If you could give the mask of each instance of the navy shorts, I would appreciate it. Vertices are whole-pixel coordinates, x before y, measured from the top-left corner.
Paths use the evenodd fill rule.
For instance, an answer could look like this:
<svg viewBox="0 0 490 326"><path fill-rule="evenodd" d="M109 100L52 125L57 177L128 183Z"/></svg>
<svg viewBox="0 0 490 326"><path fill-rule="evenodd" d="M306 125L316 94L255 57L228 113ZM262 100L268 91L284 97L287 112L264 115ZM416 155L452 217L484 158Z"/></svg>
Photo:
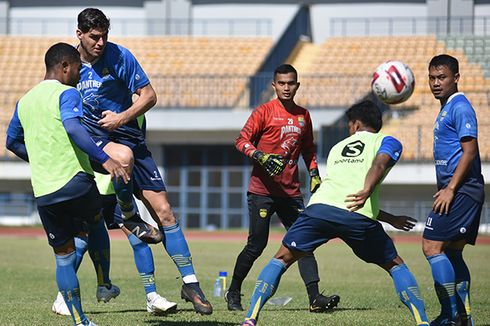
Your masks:
<svg viewBox="0 0 490 326"><path fill-rule="evenodd" d="M452 203L449 208L449 214L444 214L440 215L431 211L426 221L423 238L430 240L446 242L451 241L466 240L466 243L473 245L475 244L478 232L483 204L476 201L469 196L463 193L456 193Z"/></svg>
<svg viewBox="0 0 490 326"><path fill-rule="evenodd" d="M101 197L94 182L91 188L86 194L79 197L50 205L42 206L38 206L38 211L49 242L50 246L55 247L60 247L66 243L81 232L87 230L84 226L84 222L94 223L96 215L98 215L102 207Z"/></svg>
<svg viewBox="0 0 490 326"><path fill-rule="evenodd" d="M144 142L134 142L127 140L98 137L93 137L94 140L99 147L105 147L109 142L113 142L127 146L132 150L134 158L134 166L132 174L133 183L136 193L140 190L167 191L162 177L153 158L151 153Z"/></svg>
<svg viewBox="0 0 490 326"><path fill-rule="evenodd" d="M328 205L320 204L315 204L307 207L288 231L283 240L283 245L290 249L305 252L312 252L321 245L334 238L341 238L353 251L358 257L368 263L383 264L390 262L398 255L392 240L386 233L380 223L360 214Z"/></svg>

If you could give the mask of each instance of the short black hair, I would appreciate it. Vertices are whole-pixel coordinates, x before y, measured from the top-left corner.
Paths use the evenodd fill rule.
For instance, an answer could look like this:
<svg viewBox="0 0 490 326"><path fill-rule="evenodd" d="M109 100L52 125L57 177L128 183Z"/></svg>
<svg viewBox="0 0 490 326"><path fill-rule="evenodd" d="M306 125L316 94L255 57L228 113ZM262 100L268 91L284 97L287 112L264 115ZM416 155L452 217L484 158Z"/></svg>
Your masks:
<svg viewBox="0 0 490 326"><path fill-rule="evenodd" d="M283 74L294 73L296 77L296 81L297 80L298 74L296 70L292 65L288 64L282 64L275 69L274 74L274 81L275 79L277 74Z"/></svg>
<svg viewBox="0 0 490 326"><path fill-rule="evenodd" d="M96 8L87 8L80 12L77 19L78 21L78 29L84 33L86 33L92 29L98 29L108 31L110 27L110 21L105 15L102 11Z"/></svg>
<svg viewBox="0 0 490 326"><path fill-rule="evenodd" d="M69 44L60 42L55 44L50 47L46 53L44 58L46 69L47 71L53 68L57 65L62 63L64 61L71 63L75 62L80 61L80 55L77 49L73 46Z"/></svg>
<svg viewBox="0 0 490 326"><path fill-rule="evenodd" d="M363 122L364 126L372 128L377 132L381 131L382 125L382 115L380 110L375 103L369 100L365 100L352 106L346 111L346 115L348 119L348 121L353 122L357 120Z"/></svg>
<svg viewBox="0 0 490 326"><path fill-rule="evenodd" d="M440 55L434 56L431 60L429 64L429 69L432 67L447 66L452 73L455 74L459 73L459 63L457 59L447 54L442 54Z"/></svg>

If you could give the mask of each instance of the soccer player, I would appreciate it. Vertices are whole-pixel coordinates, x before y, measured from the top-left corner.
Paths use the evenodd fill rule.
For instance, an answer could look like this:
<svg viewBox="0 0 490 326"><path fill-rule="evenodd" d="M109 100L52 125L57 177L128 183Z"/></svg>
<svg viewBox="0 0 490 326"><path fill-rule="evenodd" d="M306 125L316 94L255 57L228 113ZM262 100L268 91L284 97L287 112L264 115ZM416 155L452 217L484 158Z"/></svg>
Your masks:
<svg viewBox="0 0 490 326"><path fill-rule="evenodd" d="M316 248L334 238L340 238L349 245L355 254L365 262L377 264L391 275L396 290L401 300L409 309L418 325L428 325L424 304L421 298L416 280L397 252L391 239L377 220L387 222L399 229L409 231L417 220L404 216L398 216L379 210L379 190L381 182L391 168L399 159L402 149L401 143L395 138L378 133L382 126L382 118L379 110L372 101L364 101L353 106L346 112L350 136L336 144L330 151L327 161L327 175L317 191L312 196L305 210L287 232L277 253L259 275L254 292L251 298L251 305L243 325L256 325L258 315L265 302L273 295L278 286L281 277L288 267L303 256L313 252Z"/></svg>
<svg viewBox="0 0 490 326"><path fill-rule="evenodd" d="M119 207L110 175L106 175L95 172L95 180L100 194L102 194L102 214L108 229L121 229L128 239L133 251L134 260L138 271L146 294L147 312L157 315L164 314L177 309L177 303L169 301L156 292L156 285L154 275L154 262L152 252L148 244L139 238L124 226L122 215ZM53 305L53 311L58 314L63 315L70 315L68 308L65 303L62 296L59 295ZM107 278L109 269L108 268L98 271L98 277ZM88 245L83 246L77 245L77 255L83 255ZM81 263L81 259L77 259L76 271ZM74 241L81 241L82 237L78 236Z"/></svg>
<svg viewBox="0 0 490 326"><path fill-rule="evenodd" d="M7 131L7 148L24 160L29 162L32 174L31 180L39 214L49 242L53 248L56 260L56 279L59 290L67 304L75 325L95 325L83 313L80 297L80 291L75 269L76 259L74 236L83 231L82 223L96 224L100 217L101 199L96 187L89 158L97 162L114 177L128 181L129 177L124 168L117 161L113 160L96 145L82 125L82 98L75 88L80 76L81 61L78 51L72 46L65 43L58 43L49 48L45 55L46 74L43 81L34 87L18 101L14 114Z"/></svg>
<svg viewBox="0 0 490 326"><path fill-rule="evenodd" d="M124 47L107 41L110 22L101 10L93 8L87 8L78 15L78 23L77 36L80 42L78 48L82 61L81 79L78 88L83 97L84 122L87 129L98 145L106 152L132 167L132 180L129 184L113 183L123 217L124 226L133 232L141 221L132 202L133 191L141 199L164 235L162 241L165 249L176 265L183 279L181 297L187 301L191 301L196 312L203 314L212 314L212 307L200 288L194 269L187 242L168 201L164 182L145 142L144 132L136 119L156 104L156 95L147 76L133 55ZM139 96L133 103L131 97L135 94ZM136 223L131 222L136 219Z"/></svg>
<svg viewBox="0 0 490 326"><path fill-rule="evenodd" d="M477 136L477 121L474 109L463 93L458 92L459 64L456 58L444 54L433 57L429 64L429 83L430 89L435 98L440 101L441 108L434 125L434 140L433 149L438 190L435 195L432 210L428 215L423 235L423 251L431 267L437 296L441 305L441 313L430 325L451 325L458 324L460 319L464 325L474 325L470 307L470 272L461 254L466 244L474 245L477 237L484 197L484 181L481 172L481 164Z"/></svg>
<svg viewBox="0 0 490 326"><path fill-rule="evenodd" d="M308 111L294 103L294 97L300 85L297 72L292 65L283 64L275 70L272 85L278 98L258 107L252 113L235 142L236 148L255 161L248 191L248 202L250 227L247 244L237 258L230 287L225 295L228 310L243 310L241 303L241 287L254 262L262 253L268 241L271 216L276 213L287 230L305 208L300 189L298 173L298 158L302 155L310 174L310 190L313 194L321 183L317 164L311 119ZM312 253L299 260L299 270L306 287L310 303L309 312L324 312L333 308L338 304L340 298L335 295L327 297L319 293L318 285L319 279L317 262Z"/></svg>

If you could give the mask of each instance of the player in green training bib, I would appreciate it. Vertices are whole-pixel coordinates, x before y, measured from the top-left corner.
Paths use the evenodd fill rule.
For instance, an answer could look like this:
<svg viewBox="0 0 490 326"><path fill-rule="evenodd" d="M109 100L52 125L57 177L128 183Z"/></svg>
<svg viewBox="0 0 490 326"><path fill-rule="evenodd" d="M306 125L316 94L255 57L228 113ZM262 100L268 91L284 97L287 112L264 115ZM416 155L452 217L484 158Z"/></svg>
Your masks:
<svg viewBox="0 0 490 326"><path fill-rule="evenodd" d="M379 186L386 175L401 156L402 144L395 138L378 133L382 126L382 116L375 104L369 101L364 101L353 106L346 112L350 136L336 144L330 151L327 161L327 173L320 187L312 196L306 209L288 231L283 240L281 248L259 275L246 318L242 325L256 325L259 313L265 303L274 293L284 272L301 257L312 252L321 245L334 238L340 238L349 245L355 254L365 262L377 264L391 275L396 290L402 302L408 307L414 318L417 325L429 325L416 280L397 252L391 239L384 230L378 220L386 222L399 229L407 231L413 228L415 220L406 216L396 216L379 210Z"/></svg>

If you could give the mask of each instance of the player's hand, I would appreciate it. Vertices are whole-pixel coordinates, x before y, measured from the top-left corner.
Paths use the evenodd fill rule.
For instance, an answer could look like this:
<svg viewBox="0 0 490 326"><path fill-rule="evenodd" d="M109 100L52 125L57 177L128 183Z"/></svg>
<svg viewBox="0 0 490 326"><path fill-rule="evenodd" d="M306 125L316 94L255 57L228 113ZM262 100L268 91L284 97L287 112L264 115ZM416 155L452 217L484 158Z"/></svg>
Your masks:
<svg viewBox="0 0 490 326"><path fill-rule="evenodd" d="M440 215L449 213L449 207L454 198L454 191L446 187L440 190L433 196L435 199L433 205L433 210L435 213L439 213Z"/></svg>
<svg viewBox="0 0 490 326"><path fill-rule="evenodd" d="M125 124L125 120L123 114L114 112L109 110L107 110L102 112L102 117L103 118L98 121L99 126L110 131L112 131L120 127Z"/></svg>
<svg viewBox="0 0 490 326"><path fill-rule="evenodd" d="M354 194L350 194L346 196L345 202L348 203L346 207L349 211L353 212L358 210L362 208L369 197L371 193L369 190L364 189Z"/></svg>
<svg viewBox="0 0 490 326"><path fill-rule="evenodd" d="M394 218L390 219L389 224L390 224L397 229L405 231L409 231L416 225L417 221L417 220L411 217L407 216L394 216L392 217Z"/></svg>
<svg viewBox="0 0 490 326"><path fill-rule="evenodd" d="M120 163L116 161L111 158L110 157L107 161L102 164L103 168L108 172L110 173L112 178L116 178L116 182L117 180L118 182L121 177L125 183L127 184L130 180L130 176L125 169Z"/></svg>
<svg viewBox="0 0 490 326"><path fill-rule="evenodd" d="M285 168L285 164L281 155L275 154L270 154L264 153L258 150L257 150L252 154L252 158L258 162L265 170L269 176L273 176L281 174Z"/></svg>
<svg viewBox="0 0 490 326"><path fill-rule="evenodd" d="M318 169L316 168L314 168L309 171L310 179L310 191L311 193L315 193L318 188L319 188L322 181L321 180Z"/></svg>

